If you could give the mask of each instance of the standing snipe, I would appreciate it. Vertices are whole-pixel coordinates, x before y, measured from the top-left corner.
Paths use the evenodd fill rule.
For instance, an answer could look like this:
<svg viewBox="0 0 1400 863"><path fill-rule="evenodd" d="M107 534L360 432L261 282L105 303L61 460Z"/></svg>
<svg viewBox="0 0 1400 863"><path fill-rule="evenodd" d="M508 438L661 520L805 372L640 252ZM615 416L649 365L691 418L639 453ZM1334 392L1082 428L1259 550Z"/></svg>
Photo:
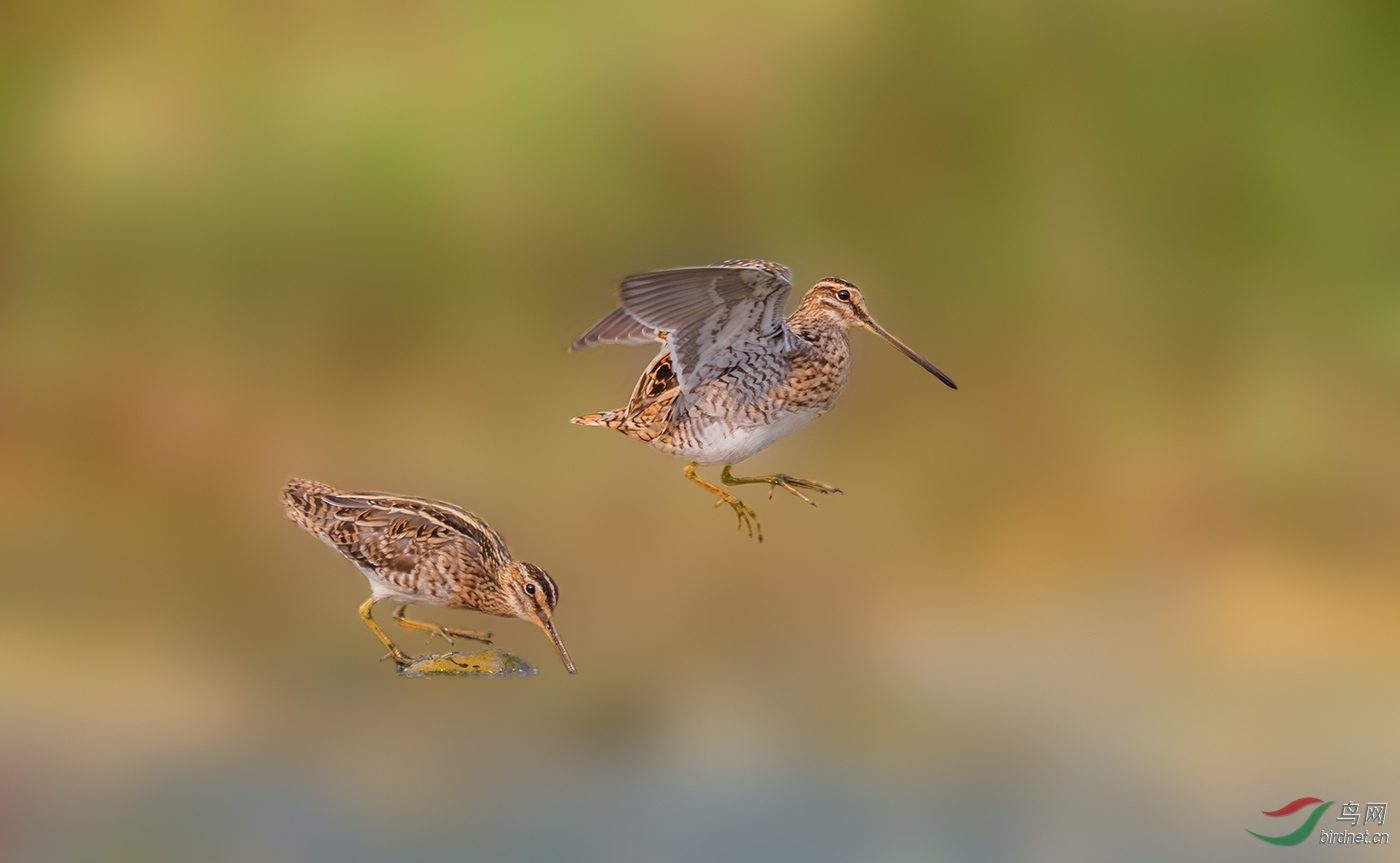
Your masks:
<svg viewBox="0 0 1400 863"><path fill-rule="evenodd" d="M390 494L341 491L314 481L293 478L283 489L287 517L339 551L360 569L369 582L373 594L360 608L360 615L401 668L411 662L371 617L373 605L388 598L402 603L392 616L399 625L429 632L451 643L454 636L490 643L490 634L439 626L404 618L405 603L474 610L501 617L515 617L535 623L547 632L569 673L577 672L551 620L559 595L554 581L539 566L514 560L501 537L486 523L468 511L445 502Z"/></svg>
<svg viewBox="0 0 1400 863"><path fill-rule="evenodd" d="M648 366L625 408L573 418L574 423L614 428L666 452L690 459L684 474L734 508L740 524L763 540L756 513L743 501L694 474L696 464L722 464L721 481L727 485L762 483L785 489L808 503L813 503L800 489L830 494L840 489L783 474L758 477L734 477L729 468L832 408L849 374L850 355L847 329L861 326L874 332L956 390L953 380L877 324L868 314L861 292L851 283L833 277L816 282L790 317L783 319L783 306L791 288L791 270L779 264L757 260L728 260L712 266L665 270L626 277L618 293L620 305L579 338L570 350L596 344L637 344L660 340L666 346Z"/></svg>

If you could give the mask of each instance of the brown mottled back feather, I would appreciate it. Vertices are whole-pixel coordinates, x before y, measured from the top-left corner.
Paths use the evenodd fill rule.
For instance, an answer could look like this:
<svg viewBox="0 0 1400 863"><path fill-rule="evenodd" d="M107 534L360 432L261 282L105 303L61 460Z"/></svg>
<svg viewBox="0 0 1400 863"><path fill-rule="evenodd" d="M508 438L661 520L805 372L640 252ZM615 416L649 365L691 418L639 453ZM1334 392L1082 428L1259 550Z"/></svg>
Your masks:
<svg viewBox="0 0 1400 863"><path fill-rule="evenodd" d="M485 587L496 580L495 571L511 559L500 536L472 513L444 502L388 494L341 491L314 481L293 478L284 489L284 501L289 518L329 544L360 567L400 593L416 595L431 604L460 605L495 613Z"/></svg>

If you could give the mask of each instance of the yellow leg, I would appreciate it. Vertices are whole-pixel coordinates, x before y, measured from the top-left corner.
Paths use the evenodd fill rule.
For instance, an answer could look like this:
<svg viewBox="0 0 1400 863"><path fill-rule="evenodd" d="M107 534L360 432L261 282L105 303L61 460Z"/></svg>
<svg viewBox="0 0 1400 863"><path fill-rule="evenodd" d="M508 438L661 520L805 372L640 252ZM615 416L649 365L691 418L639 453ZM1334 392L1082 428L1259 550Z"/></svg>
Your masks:
<svg viewBox="0 0 1400 863"><path fill-rule="evenodd" d="M747 527L750 537L754 536L756 531L758 542L764 541L760 522L755 512L743 501L731 494L699 477L695 472L696 462L691 462L684 470L685 476L692 481L719 497L720 501L716 506L722 503L730 505L735 512L738 519L740 529Z"/></svg>
<svg viewBox="0 0 1400 863"><path fill-rule="evenodd" d="M779 473L774 475L758 477L734 477L730 472L730 466L724 466L721 476L722 482L727 485L735 485L759 483L769 484L770 501L775 487L782 487L809 504L815 506L817 504L797 489L801 488L825 494L833 493L842 494L841 490L835 487Z"/></svg>
<svg viewBox="0 0 1400 863"><path fill-rule="evenodd" d="M366 624L390 652L385 658L393 658L398 665L403 666L409 665L413 660L397 648L382 629L376 624L372 617L372 609L377 600L372 596L362 604L359 610L362 618Z"/></svg>
<svg viewBox="0 0 1400 863"><path fill-rule="evenodd" d="M403 627L421 630L428 632L428 642L435 636L440 637L450 645L456 644L452 636L476 640L487 644L491 644L491 633L483 633L438 625L426 622L409 619L405 618L406 605L401 603L392 615L395 622Z"/></svg>

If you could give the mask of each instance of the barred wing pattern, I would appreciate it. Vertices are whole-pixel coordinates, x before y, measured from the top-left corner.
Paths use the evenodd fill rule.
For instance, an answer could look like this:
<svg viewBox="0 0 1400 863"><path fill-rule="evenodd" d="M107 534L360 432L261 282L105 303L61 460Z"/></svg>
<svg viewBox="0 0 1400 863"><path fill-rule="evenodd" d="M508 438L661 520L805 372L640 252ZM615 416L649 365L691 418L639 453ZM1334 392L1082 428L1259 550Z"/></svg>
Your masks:
<svg viewBox="0 0 1400 863"><path fill-rule="evenodd" d="M688 408L696 392L732 368L758 356L799 349L806 345L788 331L782 309L791 288L791 270L777 263L755 260L730 260L713 266L671 269L630 276L623 280L618 295L622 305L579 340L584 341L623 311L643 327L667 333L672 363L682 391L674 410L681 413Z"/></svg>
<svg viewBox="0 0 1400 863"><path fill-rule="evenodd" d="M624 345L641 344L658 341L664 341L664 334L658 334L657 330L643 324L630 314L624 306L619 306L597 323L571 345L570 352L592 345L601 344L620 344Z"/></svg>

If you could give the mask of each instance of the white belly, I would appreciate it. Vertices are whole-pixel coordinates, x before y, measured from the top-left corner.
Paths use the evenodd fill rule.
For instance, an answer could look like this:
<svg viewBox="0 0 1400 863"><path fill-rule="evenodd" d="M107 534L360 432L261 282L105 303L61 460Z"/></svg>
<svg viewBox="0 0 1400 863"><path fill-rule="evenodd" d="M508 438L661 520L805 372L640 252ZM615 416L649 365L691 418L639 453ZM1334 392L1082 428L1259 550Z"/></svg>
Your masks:
<svg viewBox="0 0 1400 863"><path fill-rule="evenodd" d="M699 416L693 411L680 434L666 440L658 439L651 443L659 449L705 465L734 464L748 458L779 439L803 426L825 411L813 410L781 412L770 422L746 422L740 419Z"/></svg>

